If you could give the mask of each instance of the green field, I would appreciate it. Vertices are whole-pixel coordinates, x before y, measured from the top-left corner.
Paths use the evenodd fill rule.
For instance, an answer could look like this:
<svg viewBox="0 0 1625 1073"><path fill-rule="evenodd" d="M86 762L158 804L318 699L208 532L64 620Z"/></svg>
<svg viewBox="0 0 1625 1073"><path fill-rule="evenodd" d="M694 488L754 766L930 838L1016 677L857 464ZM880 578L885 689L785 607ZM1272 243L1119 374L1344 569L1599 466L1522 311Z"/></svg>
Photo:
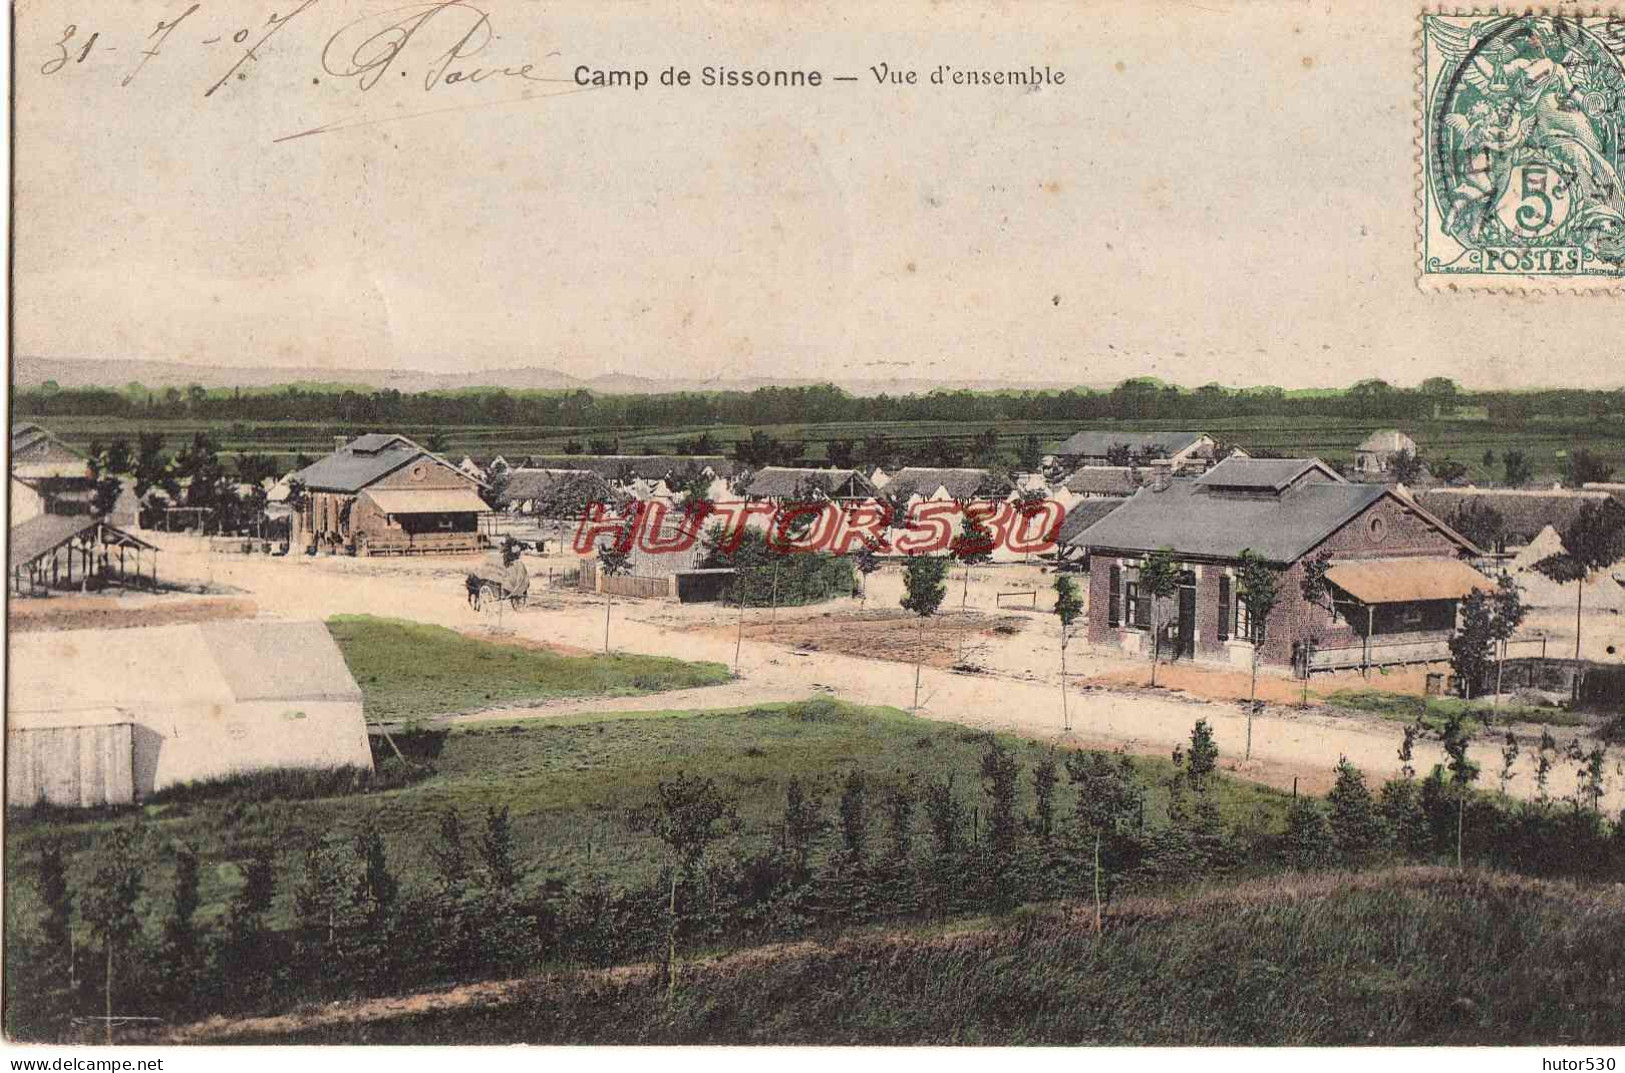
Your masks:
<svg viewBox="0 0 1625 1073"><path fill-rule="evenodd" d="M369 721L405 721L519 703L534 703L561 697L626 696L719 684L732 677L723 664L687 662L672 658L630 654L568 656L528 647L488 643L443 627L362 615L341 615L329 620L328 626L362 692Z"/></svg>
<svg viewBox="0 0 1625 1073"><path fill-rule="evenodd" d="M899 711L820 700L728 711L658 711L471 724L451 729L433 762L434 775L403 788L344 797L246 802L230 797L189 799L93 819L58 813L43 821L14 817L7 836L8 913L32 913L31 866L42 838L61 837L75 852L89 849L115 824L146 823L155 837L146 884L155 893L169 890L176 843L191 842L205 862L202 919L216 919L242 879L233 859L243 846L267 839L282 849L289 867L308 833L325 832L344 840L375 822L387 840L391 864L408 887L429 883L437 820L443 809L459 809L475 825L491 805L511 809L518 857L528 868L528 885L595 874L630 884L652 878L662 862L660 847L650 836L626 830L624 812L649 800L658 781L682 770L710 776L739 800L741 850L762 849L774 838L791 774L831 798L838 780L857 767L883 787L904 771L925 778L953 774L967 803L979 796L977 774L987 735L960 727L922 721ZM1220 779L1213 793L1227 821L1254 830L1280 829L1289 797L1256 784ZM1135 766L1148 786L1147 827L1165 822L1168 761L1136 759ZM1021 739L1002 739L1028 769L1044 747ZM284 923L291 914L291 893L279 890L274 919ZM79 880L89 881L90 855L81 852L74 864ZM148 902L151 914L163 911L161 894Z"/></svg>
<svg viewBox="0 0 1625 1073"><path fill-rule="evenodd" d="M984 424L946 421L896 421L745 426L741 425L606 429L493 426L402 426L389 428L424 442L438 431L452 457L563 453L566 441L602 437L618 438L622 453L673 453L681 442L708 433L718 453L731 454L734 442L748 439L754 428L782 440L805 442L809 460L820 461L828 440L862 441L866 436L883 435L897 445L920 447L939 437L961 442L984 429ZM1403 423L1425 457L1454 459L1468 467L1467 481L1487 484L1502 479L1501 467L1483 465L1484 452L1492 450L1498 460L1508 449L1523 450L1533 469L1536 484L1561 479L1564 453L1586 446L1618 472L1625 472L1625 422L1615 418L1536 418L1519 422L1492 422L1482 416L1461 416ZM1000 453L1011 463L1023 438L1036 433L1047 450L1081 428L1152 432L1195 427L1250 450L1321 457L1329 461L1351 463L1355 446L1383 421L1329 417L1252 417L1227 419L1160 421L1006 421L986 424L998 433ZM169 450L176 450L197 431L207 429L224 453L256 452L273 454L286 465L300 452L316 458L332 449L334 435L369 431L369 427L328 423L274 422L256 423L62 416L36 420L76 447L144 431L162 432Z"/></svg>
<svg viewBox="0 0 1625 1073"><path fill-rule="evenodd" d="M1009 921L858 936L798 949L756 951L686 966L670 1003L651 972L541 976L495 1004L367 1021L330 1019L318 1028L228 1038L236 1043L346 1043L921 1045L1616 1045L1625 1037L1624 895L1621 891L1434 868L1408 868L1360 875L1285 876L1207 890L1177 902L1135 898L1113 908L1103 934L1093 934L1088 905L1036 911Z"/></svg>

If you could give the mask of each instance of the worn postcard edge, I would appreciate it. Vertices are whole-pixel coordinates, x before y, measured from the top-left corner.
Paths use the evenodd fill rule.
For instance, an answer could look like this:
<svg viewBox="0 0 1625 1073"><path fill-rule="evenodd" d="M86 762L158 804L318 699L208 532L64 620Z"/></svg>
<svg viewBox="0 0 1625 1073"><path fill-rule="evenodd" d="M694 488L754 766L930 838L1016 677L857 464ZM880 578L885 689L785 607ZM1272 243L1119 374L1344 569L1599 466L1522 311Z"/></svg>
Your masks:
<svg viewBox="0 0 1625 1073"><path fill-rule="evenodd" d="M1416 11L1413 35L1415 90L1413 122L1413 146L1416 283L1419 289L1427 294L1450 293L1537 297L1560 294L1603 295L1614 296L1625 295L1625 277L1557 280L1537 275L1445 275L1426 271L1429 188L1426 175L1428 88L1425 16L1432 15L1478 16L1511 15L1625 16L1625 8L1561 4L1507 6L1495 5L1423 6Z"/></svg>

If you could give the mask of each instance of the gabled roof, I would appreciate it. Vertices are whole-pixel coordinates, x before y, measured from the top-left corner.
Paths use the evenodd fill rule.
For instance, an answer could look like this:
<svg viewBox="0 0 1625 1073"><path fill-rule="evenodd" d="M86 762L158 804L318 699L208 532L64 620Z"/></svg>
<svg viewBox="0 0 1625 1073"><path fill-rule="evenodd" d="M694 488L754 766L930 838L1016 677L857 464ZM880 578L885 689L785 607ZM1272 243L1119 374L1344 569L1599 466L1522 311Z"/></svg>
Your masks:
<svg viewBox="0 0 1625 1073"><path fill-rule="evenodd" d="M948 468L904 467L892 476L886 485L887 495L907 497L916 494L929 497L940 488L945 489L951 498L958 500L1007 496L1014 488L1013 482L1007 477L982 468Z"/></svg>
<svg viewBox="0 0 1625 1073"><path fill-rule="evenodd" d="M734 462L722 455L535 455L526 460L525 468L548 469L590 470L607 480L618 480L623 472L630 472L635 478L657 480L681 473L690 468L698 469L709 468L720 477L732 476L737 468Z"/></svg>
<svg viewBox="0 0 1625 1073"><path fill-rule="evenodd" d="M102 530L104 542L149 549L154 546L93 517L82 515L41 514L10 527L8 538L8 565L12 571L28 564L91 530Z"/></svg>
<svg viewBox="0 0 1625 1073"><path fill-rule="evenodd" d="M1160 447L1170 456L1185 450L1200 440L1206 434L1199 431L1176 431L1145 433L1118 431L1080 431L1064 441L1055 452L1058 456L1079 457L1106 457L1112 447L1122 445L1139 454L1144 454L1149 448Z"/></svg>
<svg viewBox="0 0 1625 1073"><path fill-rule="evenodd" d="M1056 536L1057 543L1064 545L1085 545L1089 542L1077 539L1083 532L1127 502L1126 498L1095 497L1079 501L1067 512Z"/></svg>
<svg viewBox="0 0 1625 1073"><path fill-rule="evenodd" d="M860 495L873 495L876 491L871 483L858 471L850 469L775 467L765 467L754 474L745 492L748 497L781 499L797 495L809 489L818 489L827 494L849 485ZM887 487L895 488L895 482Z"/></svg>
<svg viewBox="0 0 1625 1073"><path fill-rule="evenodd" d="M503 503L531 502L536 511L545 515L574 516L588 503L599 502L616 506L623 504L627 497L615 489L598 473L582 469L516 469L509 471L502 498Z"/></svg>
<svg viewBox="0 0 1625 1073"><path fill-rule="evenodd" d="M1564 532L1587 503L1604 505L1604 509L1625 515L1625 508L1605 491L1562 489L1538 490L1459 488L1433 488L1419 491L1414 495L1419 504L1438 516L1448 519L1470 504L1487 506L1500 515L1506 536L1511 544L1533 540L1547 525Z"/></svg>
<svg viewBox="0 0 1625 1073"><path fill-rule="evenodd" d="M1131 466L1085 466L1077 469L1063 482L1063 487L1074 494L1087 495L1106 495L1125 496L1132 495L1144 482Z"/></svg>
<svg viewBox="0 0 1625 1073"><path fill-rule="evenodd" d="M472 483L484 483L402 436L371 434L354 439L342 449L328 455L289 477L301 481L308 490L355 493L420 458L427 458Z"/></svg>
<svg viewBox="0 0 1625 1073"><path fill-rule="evenodd" d="M1356 451L1381 452L1397 452L1402 450L1415 451L1416 445L1413 439L1397 429L1382 429L1372 433L1356 447Z"/></svg>
<svg viewBox="0 0 1625 1073"><path fill-rule="evenodd" d="M1196 480L1174 479L1160 491L1148 487L1087 530L1089 547L1149 552L1167 546L1184 555L1231 560L1247 548L1271 562L1285 564L1297 561L1348 521L1391 492L1383 486L1328 482L1301 484L1278 496L1234 496L1203 487ZM1469 549L1471 545L1451 533Z"/></svg>
<svg viewBox="0 0 1625 1073"><path fill-rule="evenodd" d="M1262 459L1233 457L1223 460L1196 479L1196 483L1207 487L1279 492L1293 485L1306 475L1310 475L1335 482L1343 482L1343 478L1319 459Z"/></svg>

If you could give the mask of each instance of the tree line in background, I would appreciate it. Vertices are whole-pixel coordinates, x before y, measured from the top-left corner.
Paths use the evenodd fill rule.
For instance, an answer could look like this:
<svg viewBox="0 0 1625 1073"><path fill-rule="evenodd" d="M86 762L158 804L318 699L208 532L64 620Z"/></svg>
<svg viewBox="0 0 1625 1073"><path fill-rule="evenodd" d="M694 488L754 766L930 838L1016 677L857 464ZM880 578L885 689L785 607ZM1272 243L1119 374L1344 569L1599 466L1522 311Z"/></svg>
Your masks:
<svg viewBox="0 0 1625 1073"><path fill-rule="evenodd" d="M858 396L830 384L734 391L645 394L598 394L585 390L555 392L476 389L454 392L355 391L291 385L281 390L243 392L192 387L150 390L137 383L121 389L62 389L50 384L13 392L13 409L19 416L88 415L219 420L329 422L344 424L485 425L591 429L915 421L976 422L1014 421L1173 420L1201 421L1242 417L1330 417L1389 423L1448 417L1467 407L1485 409L1493 421L1514 422L1538 417L1597 418L1625 414L1625 390L1469 391L1444 378L1432 378L1412 389L1369 378L1341 391L1289 392L1273 387L1229 388L1215 383L1187 389L1150 378L1132 378L1111 389L1023 390L1000 392L945 390L926 394Z"/></svg>
<svg viewBox="0 0 1625 1073"><path fill-rule="evenodd" d="M1127 756L1049 748L1028 770L1000 740L984 733L978 785L898 771L884 781L855 769L825 785L792 776L780 815L767 831L745 832L734 797L712 779L679 772L624 816L624 827L661 855L658 874L633 886L612 885L601 874L549 875L517 858L507 808L490 807L476 826L454 809L440 814L430 882L409 888L392 868L387 841L373 825L343 840L325 831L287 831L238 845L231 864L241 877L224 913L200 917L199 870L217 866L140 819L105 829L93 846L91 882L75 887L62 843L46 841L32 869L40 909L7 930L7 1030L24 1039L112 1038L111 1018L141 1017L176 1023L213 1013L265 1013L307 1003L534 971L541 966L602 966L654 959L667 994L679 986L683 951L743 945L883 922L930 921L1009 911L1022 904L1072 898L1094 908L1096 928L1119 895L1250 873L1448 861L1541 875L1606 878L1625 874L1625 816L1613 822L1600 813L1606 754L1541 738L1535 800L1519 804L1506 796L1518 747L1508 738L1497 794L1473 789L1480 772L1459 719L1438 734L1448 760L1419 780L1412 766L1413 747L1428 731L1407 725L1399 753L1403 772L1373 793L1359 770L1343 760L1325 800L1293 796L1283 830L1265 830L1256 815L1227 825L1217 802L1218 745L1206 721L1197 722L1158 790L1161 815L1147 816L1151 784ZM149 890L145 868L162 847L177 861L172 891ZM1561 803L1548 786L1563 759L1575 762L1576 791ZM791 706L794 719L840 718L827 700ZM291 899L291 923L273 928L270 910L277 895Z"/></svg>

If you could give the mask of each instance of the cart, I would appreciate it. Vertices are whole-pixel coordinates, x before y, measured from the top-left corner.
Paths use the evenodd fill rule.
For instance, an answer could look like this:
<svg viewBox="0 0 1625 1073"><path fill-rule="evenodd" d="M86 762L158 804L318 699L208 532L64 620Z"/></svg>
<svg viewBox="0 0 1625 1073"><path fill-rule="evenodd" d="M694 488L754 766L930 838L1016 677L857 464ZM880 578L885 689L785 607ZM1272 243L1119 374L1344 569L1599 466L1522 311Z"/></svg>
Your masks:
<svg viewBox="0 0 1625 1073"><path fill-rule="evenodd" d="M530 581L528 571L522 562L516 560L510 565L504 566L499 561L486 562L466 576L465 583L469 605L477 612L484 605L494 606L505 599L516 612L527 604Z"/></svg>

